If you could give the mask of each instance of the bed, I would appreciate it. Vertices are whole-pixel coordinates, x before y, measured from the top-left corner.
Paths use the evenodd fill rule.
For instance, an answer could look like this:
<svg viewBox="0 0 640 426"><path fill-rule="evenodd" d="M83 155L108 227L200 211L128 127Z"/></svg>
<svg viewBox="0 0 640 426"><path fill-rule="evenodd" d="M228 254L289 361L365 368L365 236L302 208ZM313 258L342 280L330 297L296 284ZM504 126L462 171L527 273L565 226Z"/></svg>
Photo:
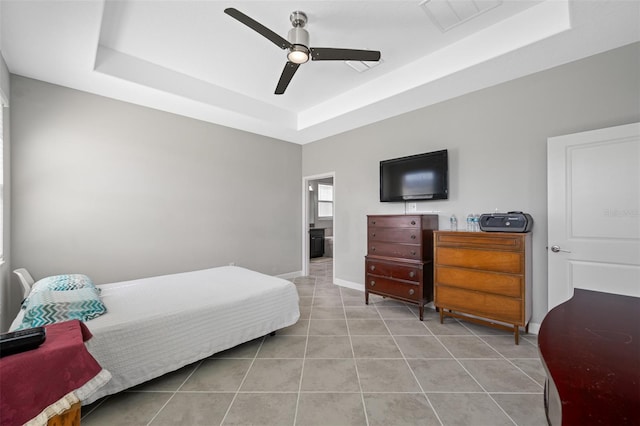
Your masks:
<svg viewBox="0 0 640 426"><path fill-rule="evenodd" d="M104 396L116 393L170 372L219 352L294 324L299 320L298 294L295 285L289 281L235 266L226 266L197 271L98 285L100 298L108 312L85 322L94 337L85 343L89 351L102 367L111 373L112 379L104 386L82 401L85 406ZM25 314L23 309L11 325L12 330L20 327Z"/></svg>

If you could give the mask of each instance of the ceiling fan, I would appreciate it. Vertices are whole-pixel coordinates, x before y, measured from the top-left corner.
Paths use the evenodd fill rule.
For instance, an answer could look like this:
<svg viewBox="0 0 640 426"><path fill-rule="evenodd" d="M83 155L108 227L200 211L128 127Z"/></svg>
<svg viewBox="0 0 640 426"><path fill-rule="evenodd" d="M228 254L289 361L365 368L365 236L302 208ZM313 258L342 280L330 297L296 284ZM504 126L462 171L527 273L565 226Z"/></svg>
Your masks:
<svg viewBox="0 0 640 426"><path fill-rule="evenodd" d="M253 19L234 8L226 8L224 12L257 32L275 44L282 49L288 49L287 60L274 94L280 95L284 93L292 78L301 64L306 63L309 59L316 60L366 61L379 61L381 55L379 51L349 49L309 47L309 33L303 28L307 22L307 17L305 13L300 11L291 12L290 18L293 28L289 31L287 40Z"/></svg>

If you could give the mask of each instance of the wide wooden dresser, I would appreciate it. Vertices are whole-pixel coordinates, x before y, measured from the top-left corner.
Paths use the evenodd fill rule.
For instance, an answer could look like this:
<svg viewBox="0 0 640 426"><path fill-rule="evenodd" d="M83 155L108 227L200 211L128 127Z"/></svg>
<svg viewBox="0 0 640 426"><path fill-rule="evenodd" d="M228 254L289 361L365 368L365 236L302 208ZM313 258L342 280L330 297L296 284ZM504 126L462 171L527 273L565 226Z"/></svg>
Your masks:
<svg viewBox="0 0 640 426"><path fill-rule="evenodd" d="M515 343L519 344L519 327L524 327L527 332L531 313L531 233L502 233L447 231L436 231L434 238L434 268L435 304L440 310L440 319L442 323L446 315L514 332Z"/></svg>
<svg viewBox="0 0 640 426"><path fill-rule="evenodd" d="M369 304L369 293L375 294L417 304L419 308L419 318L423 321L424 305L433 300L433 231L438 229L438 215L369 215L368 219L367 234L367 254L365 258L365 303Z"/></svg>

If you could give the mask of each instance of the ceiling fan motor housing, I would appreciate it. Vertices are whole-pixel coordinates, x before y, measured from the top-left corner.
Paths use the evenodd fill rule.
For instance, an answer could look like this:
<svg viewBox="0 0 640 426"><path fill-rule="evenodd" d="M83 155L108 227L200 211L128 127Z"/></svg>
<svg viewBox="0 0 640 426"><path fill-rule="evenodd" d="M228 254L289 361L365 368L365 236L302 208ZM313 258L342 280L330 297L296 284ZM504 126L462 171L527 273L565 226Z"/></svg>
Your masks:
<svg viewBox="0 0 640 426"><path fill-rule="evenodd" d="M308 48L309 44L309 33L304 29L300 27L295 27L289 30L288 37L289 42L294 45L300 45L304 46Z"/></svg>
<svg viewBox="0 0 640 426"><path fill-rule="evenodd" d="M309 33L303 28L307 22L307 16L304 12L300 11L293 11L290 16L290 20L293 26L293 29L289 30L288 37L289 42L294 45L301 45L307 48L309 47Z"/></svg>

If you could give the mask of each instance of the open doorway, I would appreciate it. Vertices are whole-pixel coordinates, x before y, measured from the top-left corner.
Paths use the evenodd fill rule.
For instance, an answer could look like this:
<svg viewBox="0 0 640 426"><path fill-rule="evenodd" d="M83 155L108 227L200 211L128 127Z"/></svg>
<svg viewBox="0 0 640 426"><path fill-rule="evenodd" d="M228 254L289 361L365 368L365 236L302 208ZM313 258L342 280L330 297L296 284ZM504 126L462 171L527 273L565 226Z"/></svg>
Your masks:
<svg viewBox="0 0 640 426"><path fill-rule="evenodd" d="M335 263L335 210L335 173L332 173L303 177L303 242L303 263L302 267L303 275L309 275L311 262L325 261ZM335 269L333 268L332 279L335 283Z"/></svg>

